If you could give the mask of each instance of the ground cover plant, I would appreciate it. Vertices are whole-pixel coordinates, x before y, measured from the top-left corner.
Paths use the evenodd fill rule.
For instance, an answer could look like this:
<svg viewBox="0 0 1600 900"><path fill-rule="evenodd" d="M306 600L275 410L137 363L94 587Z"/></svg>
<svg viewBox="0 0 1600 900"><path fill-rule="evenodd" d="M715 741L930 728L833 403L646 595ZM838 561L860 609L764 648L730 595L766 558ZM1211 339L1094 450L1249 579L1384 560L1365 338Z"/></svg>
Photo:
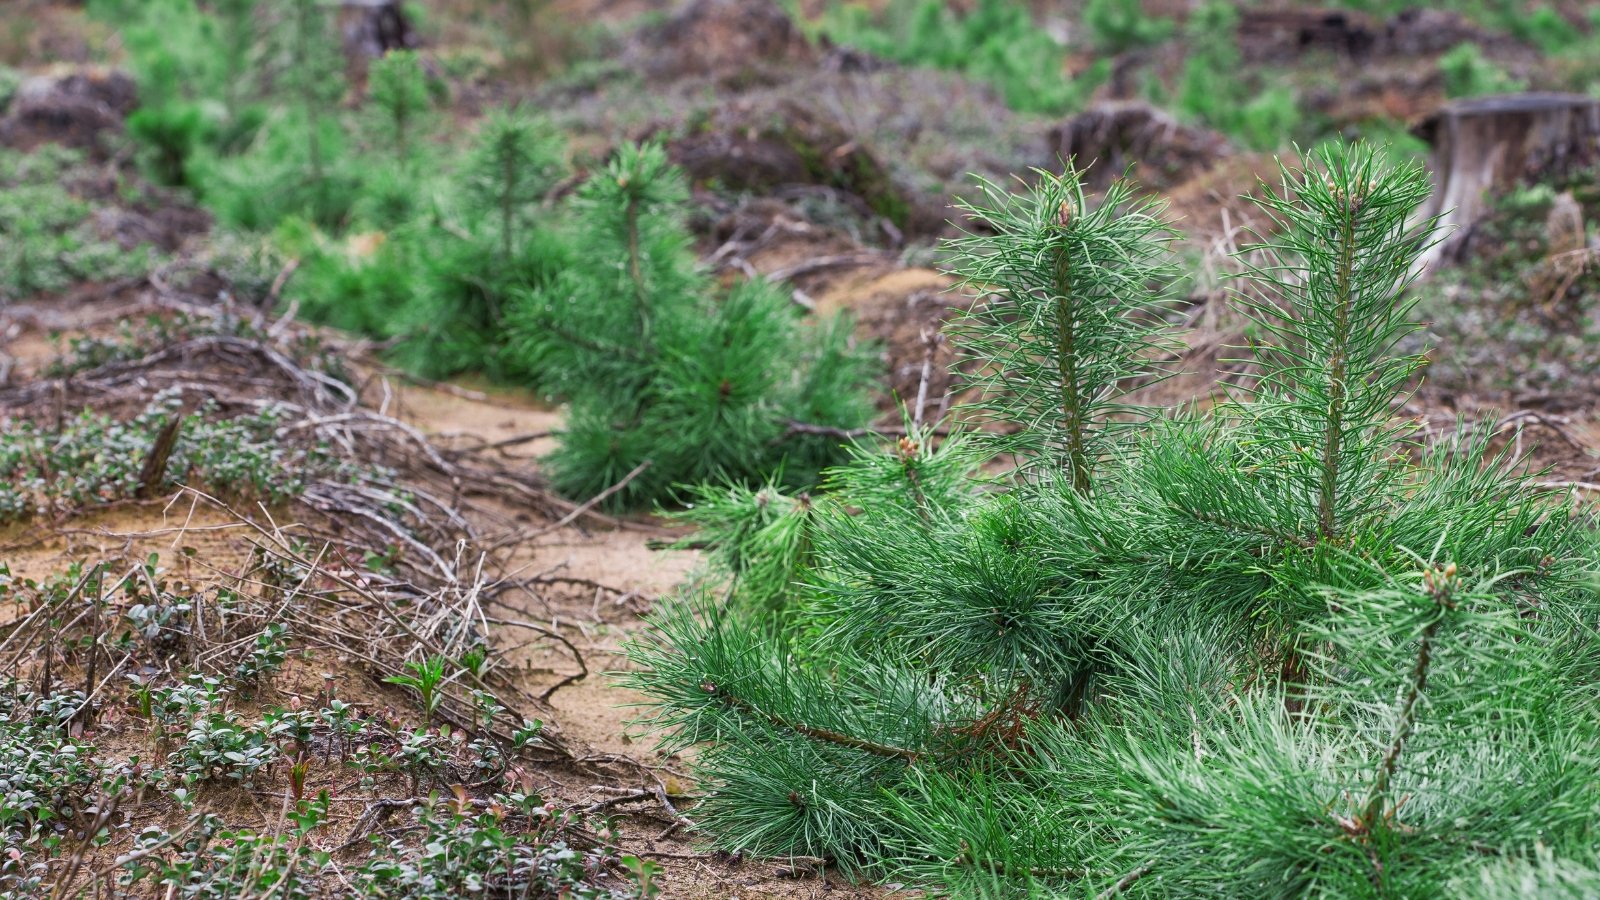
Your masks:
<svg viewBox="0 0 1600 900"><path fill-rule="evenodd" d="M299 447L283 439L280 427L286 414L269 405L254 413L226 418L211 403L186 411L180 395L157 396L143 412L124 422L87 410L53 430L27 420L0 419L7 425L0 437L0 525L37 516L46 518L87 507L169 494L179 483L208 488L238 500L279 504L299 496L317 479L359 481L363 469L342 462L326 447Z"/></svg>
<svg viewBox="0 0 1600 900"><path fill-rule="evenodd" d="M97 226L95 213L104 205L89 197L98 175L79 152L49 145L31 154L0 147L0 303L28 298L39 293L59 291L83 280L112 280L144 272L153 266L158 256L148 247L126 248Z"/></svg>
<svg viewBox="0 0 1600 900"><path fill-rule="evenodd" d="M559 807L532 790L520 765L558 745L544 740L542 722L514 720L489 686L493 667L480 647L475 688L445 688L437 683L461 661L427 655L397 671L436 672L421 719L343 698L330 674L312 703L275 687L335 634L317 616L348 617L355 610L322 586L317 563L270 541L238 577L217 579L188 552L180 561L107 559L73 567L43 582L13 577L0 566L0 601L25 613L0 647L27 675L0 679L0 835L0 889L12 896L163 893L190 897L329 896L334 884L358 896L440 898L471 892L498 897L648 897L649 866L633 859L629 876L606 825ZM219 794L279 791L277 818L253 829L217 812ZM340 828L332 794L349 803L348 790L398 825L371 818ZM154 812L175 820L171 827L134 825ZM389 682L416 685L417 678L395 674ZM409 640L425 640L419 618ZM123 740L103 741L106 727ZM126 851L100 855L106 845Z"/></svg>
<svg viewBox="0 0 1600 900"><path fill-rule="evenodd" d="M633 685L651 695L665 748L691 748L710 794L694 813L716 847L764 855L821 858L865 876L910 880L951 896L1331 894L1342 896L1500 895L1594 890L1591 834L1599 811L1593 678L1596 553L1587 525L1482 437L1428 443L1394 414L1421 361L1394 348L1413 330L1407 288L1427 231L1407 219L1428 191L1420 165L1391 165L1367 147L1330 144L1260 200L1273 225L1250 255L1235 301L1254 324L1245 381L1209 410L1169 410L1137 431L1118 427L1152 411L1127 408L1125 390L1154 373L1149 343L1159 337L1164 227L1158 211L1114 194L1102 206L1084 198L1074 173L1044 176L1028 196L977 204L985 230L962 244L962 272L992 293L970 322L989 365L983 413L1012 427L1005 446L1020 463L996 490L915 437L862 449L832 477L838 500L820 501L788 628L775 636L700 595L657 613L655 632L632 647ZM748 573L762 554L785 561L793 547L756 531L724 568Z"/></svg>
<svg viewBox="0 0 1600 900"><path fill-rule="evenodd" d="M879 17L860 4L846 3L831 5L817 27L829 40L899 62L959 70L993 87L1013 109L1047 114L1074 111L1109 74L1109 66L1102 62L1074 78L1065 71L1066 49L1053 37L1039 28L1026 6L1001 0L982 0L969 12L958 12L939 0L893 0ZM1097 32L1104 40L1120 46L1153 42L1167 33L1159 22L1126 13L1126 4L1095 2Z"/></svg>
<svg viewBox="0 0 1600 900"><path fill-rule="evenodd" d="M1508 397L1515 403L1543 397L1554 410L1573 409L1579 396L1593 390L1592 374L1600 370L1600 319L1588 298L1594 297L1600 270L1595 267L1596 252L1589 244L1586 206L1592 210L1594 199L1581 177L1566 185L1544 184L1514 191L1496 201L1491 214L1476 228L1460 265L1423 288L1421 306L1433 340L1459 348L1458 352L1439 355L1430 365L1430 388L1477 397Z"/></svg>

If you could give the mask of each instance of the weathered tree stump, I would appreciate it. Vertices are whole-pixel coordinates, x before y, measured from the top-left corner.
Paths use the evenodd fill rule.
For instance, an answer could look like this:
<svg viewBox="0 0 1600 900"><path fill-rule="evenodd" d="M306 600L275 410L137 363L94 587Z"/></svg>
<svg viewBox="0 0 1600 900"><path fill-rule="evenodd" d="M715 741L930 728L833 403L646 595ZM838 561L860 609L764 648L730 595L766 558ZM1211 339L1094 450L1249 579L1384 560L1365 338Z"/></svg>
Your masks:
<svg viewBox="0 0 1600 900"><path fill-rule="evenodd" d="M1472 229L1486 211L1490 196L1526 183L1559 178L1600 163L1600 99L1571 94L1529 93L1461 100L1446 106L1417 126L1416 133L1432 145L1433 194L1420 213L1425 216L1440 215L1440 240L1422 261L1426 267L1454 259Z"/></svg>

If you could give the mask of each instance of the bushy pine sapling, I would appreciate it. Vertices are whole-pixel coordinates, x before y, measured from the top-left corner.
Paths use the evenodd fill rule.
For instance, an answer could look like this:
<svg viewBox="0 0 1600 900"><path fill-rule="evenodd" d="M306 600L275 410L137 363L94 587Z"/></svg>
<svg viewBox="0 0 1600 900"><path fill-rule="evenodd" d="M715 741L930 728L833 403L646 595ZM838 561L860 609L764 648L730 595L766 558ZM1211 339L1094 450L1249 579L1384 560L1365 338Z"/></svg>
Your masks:
<svg viewBox="0 0 1600 900"><path fill-rule="evenodd" d="M1071 479L1071 443L1043 440L1038 455L1055 463L997 493L957 485L926 504L913 479L819 527L796 627L773 638L692 601L663 610L656 634L634 644L635 685L654 697L668 747L695 746L708 797L694 812L719 847L825 857L850 870L914 880L951 896L1326 894L1344 896L1500 895L1526 883L1592 891L1592 832L1600 818L1600 735L1594 695L1595 546L1563 504L1553 503L1482 436L1425 446L1393 423L1417 364L1393 349L1410 327L1404 293L1427 230L1406 223L1427 189L1418 166L1384 167L1369 148L1330 145L1263 202L1274 218L1241 303L1258 324L1254 380L1211 413L1183 413L1108 447L1086 492ZM893 471L881 460L852 462L845 472ZM1055 269L1047 252L1033 257L1041 284ZM1550 859L1572 862L1564 885Z"/></svg>
<svg viewBox="0 0 1600 900"><path fill-rule="evenodd" d="M247 104L259 89L256 70L260 51L256 18L258 0L216 0L210 5L218 20L218 44L224 57L221 61L225 69L223 99L228 120L233 123L241 123L254 117L247 109Z"/></svg>
<svg viewBox="0 0 1600 900"><path fill-rule="evenodd" d="M586 181L571 205L573 235L584 248L548 285L526 292L509 316L515 340L508 364L522 367L544 392L570 402L569 422L560 447L551 459L553 479L568 494L588 497L626 481L611 497L614 506L631 506L668 499L678 486L722 479L758 481L780 467L789 483L803 483L838 452L789 427L801 415L822 417L805 423L823 430L858 428L871 413L862 387L867 364L845 325L805 323L786 296L763 281L742 282L722 291L698 265L684 220L687 186L659 144L622 147L605 169Z"/></svg>
<svg viewBox="0 0 1600 900"><path fill-rule="evenodd" d="M561 140L549 124L515 109L505 109L491 114L483 123L460 175L462 191L468 205L475 213L492 215L499 228L498 237L502 260L509 263L523 231L534 217L534 211L561 176L563 147Z"/></svg>
<svg viewBox="0 0 1600 900"><path fill-rule="evenodd" d="M330 22L319 0L291 0L287 14L285 68L279 73L283 88L292 95L305 122L306 160L312 181L320 182L324 178L323 126L325 114L343 95L345 86L342 54L337 42L338 31Z"/></svg>
<svg viewBox="0 0 1600 900"><path fill-rule="evenodd" d="M444 206L436 220L419 222L406 237L423 274L415 283L416 298L402 318L409 339L398 353L402 362L436 376L475 367L497 377L526 377L521 362L503 352L507 312L517 292L540 289L568 264L569 249L563 233L552 223L562 214L544 202L565 171L564 144L548 122L517 109L491 112L452 173Z"/></svg>
<svg viewBox="0 0 1600 900"><path fill-rule="evenodd" d="M225 44L227 34L217 19L202 11L193 0L160 0L129 7L103 0L90 5L91 12L118 29L139 86L140 106L128 116L127 131L139 144L146 169L155 180L168 185L193 186L192 158L232 123L233 109L222 104L222 97L208 92L220 89L224 94L244 90L242 60L231 53L234 48Z"/></svg>
<svg viewBox="0 0 1600 900"><path fill-rule="evenodd" d="M293 219L278 228L277 244L303 262L289 291L304 313L319 320L398 342L390 357L406 367L436 378L472 368L500 378L520 374L502 366L503 314L512 292L542 285L566 263L566 240L551 223L561 212L542 203L564 168L563 146L545 123L509 109L490 114L472 144L443 166L421 165L429 150L420 144L429 127L425 75L411 54L391 54L371 67L373 132L395 157L365 170L351 213L352 235L331 235Z"/></svg>
<svg viewBox="0 0 1600 900"><path fill-rule="evenodd" d="M229 141L236 153L206 160L199 177L202 197L224 223L248 230L267 231L289 217L300 216L330 230L344 227L360 194L364 172L354 165L348 151L348 135L338 108L345 93L344 57L336 28L320 0L295 0L258 6L260 27L267 38L261 47L260 79L273 106L271 127L250 130L250 138Z"/></svg>

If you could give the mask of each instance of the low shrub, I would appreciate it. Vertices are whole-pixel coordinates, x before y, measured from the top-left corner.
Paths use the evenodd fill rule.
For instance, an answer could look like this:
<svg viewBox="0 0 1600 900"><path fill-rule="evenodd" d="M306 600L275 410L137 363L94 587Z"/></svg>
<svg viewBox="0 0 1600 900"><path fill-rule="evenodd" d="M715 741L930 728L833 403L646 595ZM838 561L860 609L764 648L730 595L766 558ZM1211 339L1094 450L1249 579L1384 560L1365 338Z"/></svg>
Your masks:
<svg viewBox="0 0 1600 900"><path fill-rule="evenodd" d="M1525 85L1512 77L1491 61L1485 58L1477 45L1472 43L1463 43L1440 57L1438 63L1446 96L1453 99L1505 93L1512 93L1522 90Z"/></svg>
<svg viewBox="0 0 1600 900"><path fill-rule="evenodd" d="M182 406L180 397L163 395L137 416L123 423L87 410L53 432L29 421L11 421L0 435L0 524L133 498L143 493L146 461ZM300 495L316 478L341 480L359 477L360 470L342 462L326 449L298 447L283 440L279 430L282 413L270 406L252 415L220 418L215 407L208 404L183 416L164 468L154 476L156 489L167 490L179 483L209 486L230 496L279 504Z"/></svg>
<svg viewBox="0 0 1600 900"><path fill-rule="evenodd" d="M111 280L140 273L155 265L156 253L145 247L125 249L114 239L103 235L95 217L100 205L84 196L89 179L81 153L48 144L28 155L0 147L0 303L63 290L80 281Z"/></svg>

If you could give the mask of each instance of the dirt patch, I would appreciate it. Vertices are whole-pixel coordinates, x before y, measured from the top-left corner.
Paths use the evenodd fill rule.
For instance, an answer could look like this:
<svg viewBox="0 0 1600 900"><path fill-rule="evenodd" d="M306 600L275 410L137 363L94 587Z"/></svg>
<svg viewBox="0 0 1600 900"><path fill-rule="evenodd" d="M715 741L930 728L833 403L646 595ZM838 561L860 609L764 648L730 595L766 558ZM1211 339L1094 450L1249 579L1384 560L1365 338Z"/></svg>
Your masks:
<svg viewBox="0 0 1600 900"><path fill-rule="evenodd" d="M1180 123L1168 113L1141 102L1100 103L1064 122L1049 134L1055 156L1041 167L1056 168L1061 160L1074 160L1079 167L1090 166L1086 182L1095 189L1104 189L1113 179L1126 176L1149 190L1164 190L1191 179L1232 153L1228 140L1218 132Z"/></svg>
<svg viewBox="0 0 1600 900"><path fill-rule="evenodd" d="M1248 198L1263 196L1268 187L1281 181L1280 164L1291 168L1298 162L1292 154L1247 153L1226 158L1196 177L1181 184L1168 193L1166 218L1184 232L1189 241L1199 244L1223 241L1221 249L1226 250L1248 241L1248 230L1266 228L1266 222L1261 210Z"/></svg>
<svg viewBox="0 0 1600 900"><path fill-rule="evenodd" d="M816 59L815 50L783 8L773 0L693 0L662 24L642 30L634 40L632 53L648 76L655 78L707 77L724 83L774 78L781 68L810 63Z"/></svg>
<svg viewBox="0 0 1600 900"><path fill-rule="evenodd" d="M19 87L0 123L0 144L27 152L44 143L55 143L88 151L97 158L104 159L115 149L115 139L121 134L124 118L137 105L137 90L131 77L119 70L93 67L54 74L33 76Z"/></svg>
<svg viewBox="0 0 1600 900"><path fill-rule="evenodd" d="M668 143L670 157L699 184L711 184L727 190L768 194L793 186L819 186L853 196L873 214L888 220L898 229L920 233L938 229L943 220L942 208L900 184L873 150L846 130L840 122L791 97L753 99L730 104L697 121L686 123Z"/></svg>

